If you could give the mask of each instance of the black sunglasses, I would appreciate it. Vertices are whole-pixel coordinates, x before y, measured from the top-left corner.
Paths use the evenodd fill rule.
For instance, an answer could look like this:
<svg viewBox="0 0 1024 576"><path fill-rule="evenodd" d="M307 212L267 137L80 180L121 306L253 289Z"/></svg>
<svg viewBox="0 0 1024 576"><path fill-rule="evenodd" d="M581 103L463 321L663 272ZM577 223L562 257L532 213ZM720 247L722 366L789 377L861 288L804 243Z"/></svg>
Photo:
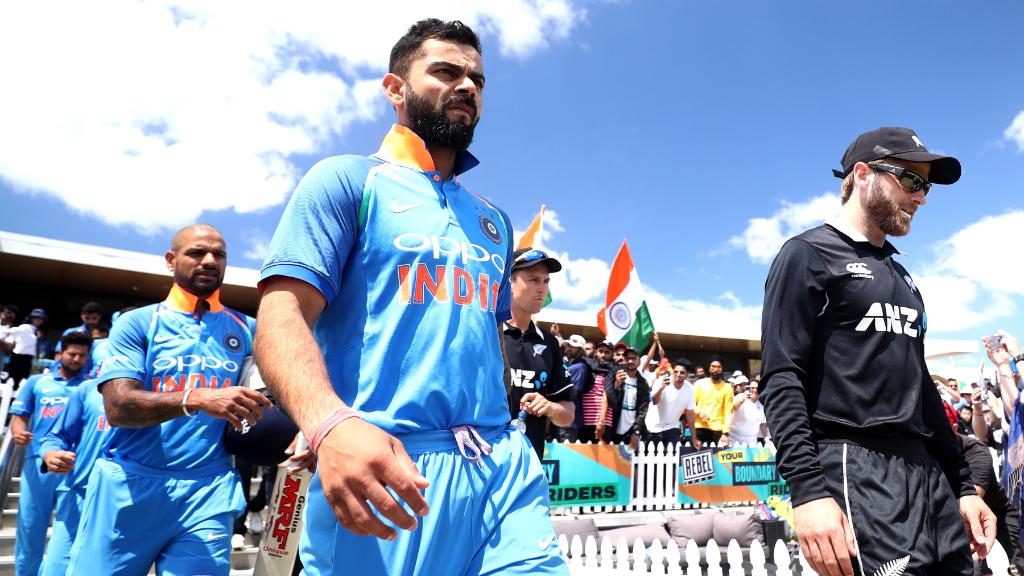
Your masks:
<svg viewBox="0 0 1024 576"><path fill-rule="evenodd" d="M923 189L925 195L927 195L932 185L919 175L905 168L893 166L885 164L867 164L873 170L889 173L895 176L900 186L907 191L913 193Z"/></svg>

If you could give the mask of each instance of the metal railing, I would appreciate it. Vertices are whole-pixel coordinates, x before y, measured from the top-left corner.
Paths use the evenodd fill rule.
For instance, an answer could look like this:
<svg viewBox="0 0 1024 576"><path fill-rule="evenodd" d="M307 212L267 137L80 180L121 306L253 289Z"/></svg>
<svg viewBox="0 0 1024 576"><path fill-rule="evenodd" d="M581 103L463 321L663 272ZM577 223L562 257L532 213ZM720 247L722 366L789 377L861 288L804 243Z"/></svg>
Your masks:
<svg viewBox="0 0 1024 576"><path fill-rule="evenodd" d="M3 430L3 440L0 446L0 510L5 510L7 506L7 497L14 477L20 476L24 458L24 449L14 443L9 421L9 409L14 396L14 381L10 379L0 385L0 424Z"/></svg>

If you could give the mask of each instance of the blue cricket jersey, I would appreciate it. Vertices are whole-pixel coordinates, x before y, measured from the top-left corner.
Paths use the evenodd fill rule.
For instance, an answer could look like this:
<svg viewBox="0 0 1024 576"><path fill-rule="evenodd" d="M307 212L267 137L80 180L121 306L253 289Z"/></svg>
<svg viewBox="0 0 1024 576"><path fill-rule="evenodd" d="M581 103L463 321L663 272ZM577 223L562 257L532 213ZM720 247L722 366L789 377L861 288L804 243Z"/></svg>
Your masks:
<svg viewBox="0 0 1024 576"><path fill-rule="evenodd" d="M103 361L110 357L110 342L109 338L98 339L93 341L89 357L89 369L88 374L90 378L97 378Z"/></svg>
<svg viewBox="0 0 1024 576"><path fill-rule="evenodd" d="M394 434L447 429L459 425L504 426L509 420L497 323L508 316L512 238L507 216L487 201L466 189L457 178L443 180L421 139L406 127L394 126L374 156L337 156L318 162L300 182L273 237L261 274L260 288L273 275L300 279L319 289L328 303L313 328L335 390L342 400L362 412L365 419ZM478 164L467 151L456 159L456 176Z"/></svg>
<svg viewBox="0 0 1024 576"><path fill-rule="evenodd" d="M120 316L110 334L110 357L103 361L99 384L118 378L128 378L142 382L144 391L170 393L192 388L222 388L237 385L244 358L252 354L252 335L256 325L253 319L224 307L219 300L219 291L208 298L210 310L203 315L195 314L197 298L175 285L164 302L133 310ZM191 470L215 464L229 466L228 455L221 441L227 421L201 413L193 417L182 415L157 425L139 429L113 428L106 453L113 458L161 470Z"/></svg>
<svg viewBox="0 0 1024 576"><path fill-rule="evenodd" d="M10 412L12 414L30 417L30 429L34 437L26 452L26 459L41 455L39 448L41 440L56 424L59 417L68 404L71 391L85 380L83 376L76 376L70 379L65 379L58 369L53 372L31 376L20 389L17 397L11 405Z"/></svg>
<svg viewBox="0 0 1024 576"><path fill-rule="evenodd" d="M69 482L62 485L62 489L75 488L85 489L96 457L102 453L110 436L111 427L106 419L102 394L98 390L99 379L90 379L75 387L71 393L66 409L61 412L56 423L43 437L40 443L39 454L43 455L52 450L60 450L76 452L75 464L69 476Z"/></svg>

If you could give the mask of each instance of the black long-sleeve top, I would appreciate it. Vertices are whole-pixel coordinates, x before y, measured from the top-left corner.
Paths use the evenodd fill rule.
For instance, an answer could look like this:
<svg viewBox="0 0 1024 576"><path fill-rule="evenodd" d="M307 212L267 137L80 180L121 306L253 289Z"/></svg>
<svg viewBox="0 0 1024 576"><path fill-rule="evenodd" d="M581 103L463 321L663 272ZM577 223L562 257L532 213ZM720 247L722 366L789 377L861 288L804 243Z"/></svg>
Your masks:
<svg viewBox="0 0 1024 576"><path fill-rule="evenodd" d="M923 299L910 274L891 257L899 252L888 242L878 248L851 227L840 223L820 225L789 240L781 249L772 266L766 282L762 322L762 396L768 424L778 448L778 469L790 487L793 506L828 496L816 442L825 439L920 439L944 472L956 497L975 493L969 471L925 364L923 338L928 325Z"/></svg>

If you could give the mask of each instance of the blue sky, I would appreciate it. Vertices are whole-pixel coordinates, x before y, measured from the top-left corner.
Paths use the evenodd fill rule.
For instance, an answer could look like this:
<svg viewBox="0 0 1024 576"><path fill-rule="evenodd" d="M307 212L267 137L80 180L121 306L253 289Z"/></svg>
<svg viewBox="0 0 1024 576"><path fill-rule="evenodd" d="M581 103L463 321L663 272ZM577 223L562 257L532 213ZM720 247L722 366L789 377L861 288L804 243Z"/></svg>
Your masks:
<svg viewBox="0 0 1024 576"><path fill-rule="evenodd" d="M908 237L894 240L927 299L931 336L974 339L1002 327L1023 336L1024 274L1016 232L1024 226L1020 176L1024 163L1023 5L1006 0L981 3L913 0L898 2L591 2L519 0L498 3L382 2L379 8L322 5L266 7L180 2L113 2L99 8L68 2L58 23L48 7L8 5L0 9L0 130L0 230L161 254L172 230L191 221L208 221L224 230L233 264L256 268L291 190L306 168L324 155L373 152L393 118L378 89L390 46L413 20L430 15L466 20L482 34L487 78L483 116L472 150L483 163L464 178L470 187L507 209L517 229L525 229L543 202L552 212L543 244L569 265L553 282L556 308L597 311L603 300L608 268L622 239L628 239L657 324L698 333L748 334L757 327L768 263L783 240L838 210L838 181L830 175L848 143L859 133L884 125L912 126L931 150L956 155L965 167L959 184L934 189Z"/></svg>

